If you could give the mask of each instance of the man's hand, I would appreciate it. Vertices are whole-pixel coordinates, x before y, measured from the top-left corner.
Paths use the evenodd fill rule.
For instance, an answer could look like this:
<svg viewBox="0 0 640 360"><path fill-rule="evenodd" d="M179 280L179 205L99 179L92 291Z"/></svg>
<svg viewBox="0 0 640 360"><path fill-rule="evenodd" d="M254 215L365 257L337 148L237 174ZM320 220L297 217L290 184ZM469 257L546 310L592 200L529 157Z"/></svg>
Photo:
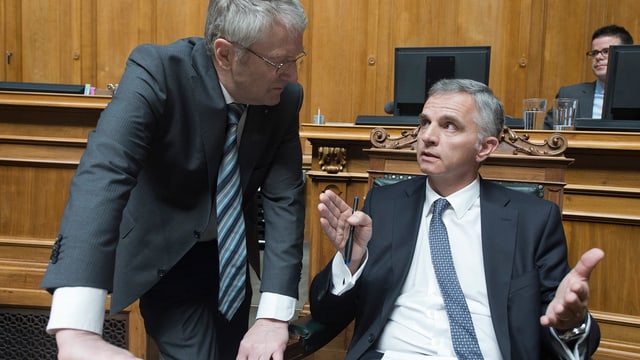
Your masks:
<svg viewBox="0 0 640 360"><path fill-rule="evenodd" d="M258 359L265 359L282 360L287 343L289 339L288 326L288 322L279 320L262 318L263 319L257 319L255 323L245 335L240 344L237 360Z"/></svg>
<svg viewBox="0 0 640 360"><path fill-rule="evenodd" d="M553 327L561 332L579 326L586 320L587 304L589 296L589 278L591 273L604 256L604 252L600 249L594 248L584 253L573 270L566 275L560 284L557 290L554 298L549 305L545 314L539 319L542 326L549 327Z"/></svg>
<svg viewBox="0 0 640 360"><path fill-rule="evenodd" d="M143 360L136 357L128 351L110 344L103 339L100 335L94 333L81 330L67 329L56 331L56 340L58 348L58 360Z"/></svg>
<svg viewBox="0 0 640 360"><path fill-rule="evenodd" d="M324 232L337 250L343 253L343 255L349 232L349 225L354 226L354 241L352 251L351 263L349 267L353 272L358 269L363 258L366 252L367 245L372 235L372 220L368 215L360 211L353 212L353 209L347 204L336 194L330 190L325 190L319 197L320 202L318 206L318 210L320 214L320 223Z"/></svg>

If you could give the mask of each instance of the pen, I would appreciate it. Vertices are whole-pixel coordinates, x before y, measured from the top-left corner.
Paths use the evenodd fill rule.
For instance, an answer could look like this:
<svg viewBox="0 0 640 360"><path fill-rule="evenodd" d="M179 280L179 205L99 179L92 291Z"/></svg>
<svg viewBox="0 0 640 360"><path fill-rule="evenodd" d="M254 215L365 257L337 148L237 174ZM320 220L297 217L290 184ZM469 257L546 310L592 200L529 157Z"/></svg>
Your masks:
<svg viewBox="0 0 640 360"><path fill-rule="evenodd" d="M345 247L345 265L349 266L350 264L352 252L353 242L354 227L350 225L349 230L349 232L347 240ZM354 198L352 212L353 213L357 210L359 198L356 195Z"/></svg>

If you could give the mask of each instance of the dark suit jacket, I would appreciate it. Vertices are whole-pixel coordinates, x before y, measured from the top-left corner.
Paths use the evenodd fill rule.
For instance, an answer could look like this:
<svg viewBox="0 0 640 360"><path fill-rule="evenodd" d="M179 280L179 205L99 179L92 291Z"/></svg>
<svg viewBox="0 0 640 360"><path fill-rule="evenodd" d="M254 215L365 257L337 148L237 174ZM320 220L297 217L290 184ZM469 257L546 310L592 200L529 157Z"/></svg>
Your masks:
<svg viewBox="0 0 640 360"><path fill-rule="evenodd" d="M595 91L596 83L595 81L593 82L586 82L563 87L560 88L555 98L574 98L578 99L578 109L576 114L576 118L592 118L593 103ZM544 126L545 129L552 129L552 105L549 103L550 109L545 117Z"/></svg>
<svg viewBox="0 0 640 360"><path fill-rule="evenodd" d="M70 194L49 265L41 286L50 290L65 286L88 286L112 291L111 313L115 313L137 299L150 288L198 241L213 240L204 235L208 233L216 240L215 210L216 179L224 142L227 117L225 101L211 58L201 38L188 38L166 46L142 45L132 52L116 93L100 118L95 131L90 134L86 149L71 184ZM304 218L302 160L298 129L298 114L302 101L302 87L298 84L289 84L281 95L281 102L275 106L249 106L239 149L239 156L248 249L254 268L258 259L255 198L256 190L261 187L266 225L266 242L262 290L297 297L301 267Z"/></svg>
<svg viewBox="0 0 640 360"><path fill-rule="evenodd" d="M555 204L481 180L480 190L483 256L492 321L503 358L516 360L549 358L552 353L549 330L540 325L539 318L545 311L559 283L568 271L566 243L559 210ZM340 296L331 295L331 264L316 276L311 286L310 302L313 319L346 327L355 317L355 329L346 359L356 359L375 345L388 319L408 273L415 248L425 196L425 177L417 177L396 184L373 188L367 195L363 211L369 214L373 221L373 237L369 243L367 264L353 289ZM595 351L599 342L599 327L593 320L588 342L590 352Z"/></svg>

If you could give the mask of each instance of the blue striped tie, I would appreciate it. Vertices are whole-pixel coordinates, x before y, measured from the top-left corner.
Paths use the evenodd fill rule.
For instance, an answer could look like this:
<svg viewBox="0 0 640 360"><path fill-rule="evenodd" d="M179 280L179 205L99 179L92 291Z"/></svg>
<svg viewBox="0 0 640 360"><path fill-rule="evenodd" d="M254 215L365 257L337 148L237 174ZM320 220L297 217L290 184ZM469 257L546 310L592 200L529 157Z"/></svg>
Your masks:
<svg viewBox="0 0 640 360"><path fill-rule="evenodd" d="M449 321L453 346L458 359L483 359L478 343L469 310L458 280L450 249L447 230L442 220L442 213L449 204L446 199L440 198L434 202L434 208L429 230L429 240L432 262L437 280L442 294Z"/></svg>
<svg viewBox="0 0 640 360"><path fill-rule="evenodd" d="M245 226L241 208L242 200L238 162L237 141L237 128L239 119L244 111L245 105L232 103L228 105L228 123L223 158L219 168L217 187L217 210L218 232L219 266L220 277L219 282L218 309L227 319L231 319L244 299L245 295L246 269L246 253Z"/></svg>

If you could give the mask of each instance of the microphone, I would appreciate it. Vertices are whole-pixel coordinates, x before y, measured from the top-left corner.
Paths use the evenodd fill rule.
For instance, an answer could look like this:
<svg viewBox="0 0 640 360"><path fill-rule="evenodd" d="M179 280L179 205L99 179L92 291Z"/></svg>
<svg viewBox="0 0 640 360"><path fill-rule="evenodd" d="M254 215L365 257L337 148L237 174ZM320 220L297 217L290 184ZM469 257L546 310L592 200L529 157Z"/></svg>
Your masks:
<svg viewBox="0 0 640 360"><path fill-rule="evenodd" d="M384 105L384 109L385 113L390 114L394 114L395 106L395 105L394 101L389 101Z"/></svg>

